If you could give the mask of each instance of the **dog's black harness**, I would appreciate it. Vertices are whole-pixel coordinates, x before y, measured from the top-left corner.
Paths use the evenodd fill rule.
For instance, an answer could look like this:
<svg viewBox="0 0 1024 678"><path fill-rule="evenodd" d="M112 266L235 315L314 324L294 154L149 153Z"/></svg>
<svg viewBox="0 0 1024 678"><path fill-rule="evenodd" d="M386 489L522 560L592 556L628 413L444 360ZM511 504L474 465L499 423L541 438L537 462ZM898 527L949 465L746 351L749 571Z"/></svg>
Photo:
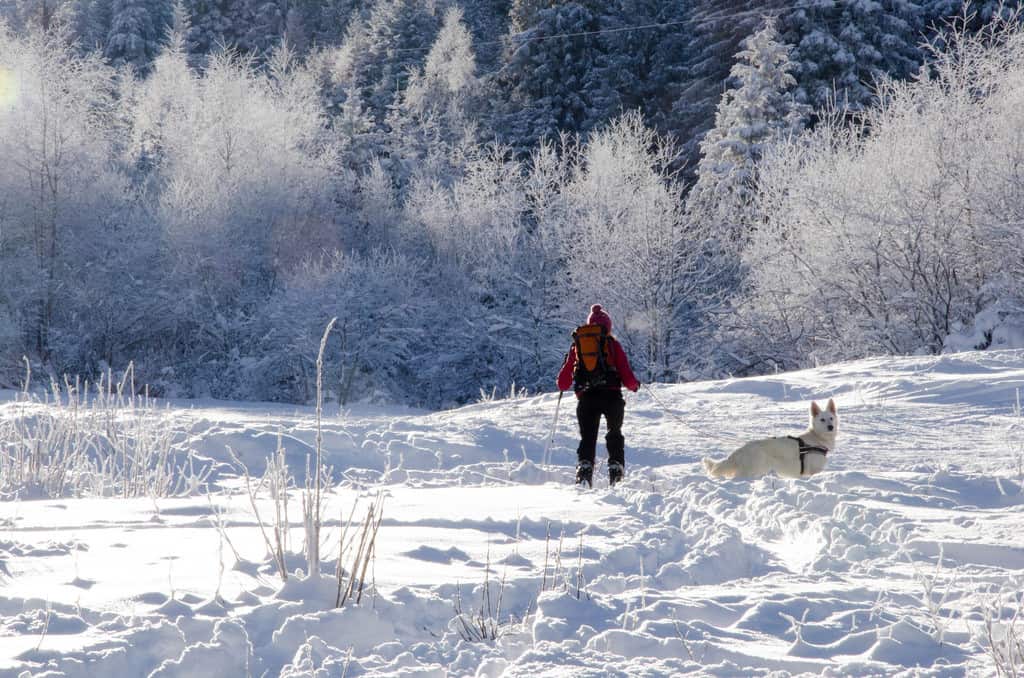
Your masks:
<svg viewBox="0 0 1024 678"><path fill-rule="evenodd" d="M796 441L798 445L800 464L800 475L803 476L805 469L805 455L813 453L819 453L826 457L829 450L825 447L810 445L806 443L801 437L787 436L790 439Z"/></svg>

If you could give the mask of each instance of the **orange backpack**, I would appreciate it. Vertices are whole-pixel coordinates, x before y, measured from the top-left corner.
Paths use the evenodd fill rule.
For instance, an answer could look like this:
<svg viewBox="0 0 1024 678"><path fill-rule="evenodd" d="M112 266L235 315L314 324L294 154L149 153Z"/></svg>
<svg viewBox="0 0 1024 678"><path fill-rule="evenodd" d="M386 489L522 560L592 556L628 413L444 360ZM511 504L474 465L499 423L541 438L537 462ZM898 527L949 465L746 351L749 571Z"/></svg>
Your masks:
<svg viewBox="0 0 1024 678"><path fill-rule="evenodd" d="M617 373L615 369L611 351L611 342L607 332L600 324L589 324L578 327L572 335L576 351L576 361L574 371L574 387L577 392L585 391L602 386L610 382Z"/></svg>

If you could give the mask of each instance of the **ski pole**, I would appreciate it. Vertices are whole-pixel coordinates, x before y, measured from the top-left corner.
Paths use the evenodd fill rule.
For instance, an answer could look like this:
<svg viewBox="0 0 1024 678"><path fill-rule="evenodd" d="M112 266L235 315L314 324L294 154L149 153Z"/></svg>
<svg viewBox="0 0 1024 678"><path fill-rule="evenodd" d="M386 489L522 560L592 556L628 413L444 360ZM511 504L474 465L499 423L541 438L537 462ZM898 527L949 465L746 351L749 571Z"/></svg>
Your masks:
<svg viewBox="0 0 1024 678"><path fill-rule="evenodd" d="M545 466L549 465L549 459L548 457L550 449L557 427L560 405L564 391L560 391L556 404L555 412L551 432L542 457L542 461Z"/></svg>

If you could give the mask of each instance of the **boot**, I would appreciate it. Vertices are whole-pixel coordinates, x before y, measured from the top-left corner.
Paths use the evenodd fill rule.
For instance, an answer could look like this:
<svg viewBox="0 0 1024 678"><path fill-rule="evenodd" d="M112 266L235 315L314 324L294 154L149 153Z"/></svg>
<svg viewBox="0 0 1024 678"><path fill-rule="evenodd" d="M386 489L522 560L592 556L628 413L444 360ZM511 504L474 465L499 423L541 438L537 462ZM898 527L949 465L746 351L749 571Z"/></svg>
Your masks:
<svg viewBox="0 0 1024 678"><path fill-rule="evenodd" d="M577 466L576 475L576 484L578 485L586 483L588 487L592 487L593 463L586 461L580 461Z"/></svg>
<svg viewBox="0 0 1024 678"><path fill-rule="evenodd" d="M622 479L624 471L624 465L618 462L610 462L608 466L609 474L609 486L615 486Z"/></svg>

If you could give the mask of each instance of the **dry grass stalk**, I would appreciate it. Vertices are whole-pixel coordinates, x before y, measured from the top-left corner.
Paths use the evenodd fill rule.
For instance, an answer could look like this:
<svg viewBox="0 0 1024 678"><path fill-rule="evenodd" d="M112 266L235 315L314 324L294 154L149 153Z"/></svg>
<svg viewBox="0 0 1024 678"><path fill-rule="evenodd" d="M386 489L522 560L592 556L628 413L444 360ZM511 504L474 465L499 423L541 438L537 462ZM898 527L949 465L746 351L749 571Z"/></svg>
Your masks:
<svg viewBox="0 0 1024 678"><path fill-rule="evenodd" d="M367 573L370 563L375 557L377 535L383 519L383 497L379 494L368 508L366 515L358 529L358 534L353 533L346 544L345 537L349 532L356 509L355 505L343 527L336 574L336 594L335 607L342 607L351 601L359 605L366 583ZM358 538L358 545L352 553L349 569L344 568L344 557L349 551Z"/></svg>
<svg viewBox="0 0 1024 678"><path fill-rule="evenodd" d="M308 570L311 576L320 576L320 537L322 530L323 502L322 486L325 476L322 449L323 440L322 433L323 388L323 361L329 335L337 321L336 317L331 319L324 331L320 341L316 365L316 427L315 456L313 472L313 487L309 488L309 462L307 461L306 491L303 500L304 514L304 522L306 530L306 550Z"/></svg>
<svg viewBox="0 0 1024 678"><path fill-rule="evenodd" d="M485 576L481 592L480 604L477 610L471 613L466 613L463 608L461 592L461 587L456 587L456 596L453 602L457 630L464 641L471 642L495 641L502 636L502 627L500 623L500 617L506 578L505 573L500 580L496 602L492 597L491 591L490 572L490 544L488 548L485 569Z"/></svg>
<svg viewBox="0 0 1024 678"><path fill-rule="evenodd" d="M248 468L233 450L228 446L228 452L234 463L241 469L249 501L268 552L272 557L279 575L284 582L288 580L288 572L286 560L288 531L287 506L288 497L287 490L290 478L284 460L284 453L279 433L278 446L274 456L267 459L267 467L263 477L258 485L254 485ZM269 534L258 507L257 496L264 484L270 485L271 497L274 504L275 521L272 526L273 540Z"/></svg>

